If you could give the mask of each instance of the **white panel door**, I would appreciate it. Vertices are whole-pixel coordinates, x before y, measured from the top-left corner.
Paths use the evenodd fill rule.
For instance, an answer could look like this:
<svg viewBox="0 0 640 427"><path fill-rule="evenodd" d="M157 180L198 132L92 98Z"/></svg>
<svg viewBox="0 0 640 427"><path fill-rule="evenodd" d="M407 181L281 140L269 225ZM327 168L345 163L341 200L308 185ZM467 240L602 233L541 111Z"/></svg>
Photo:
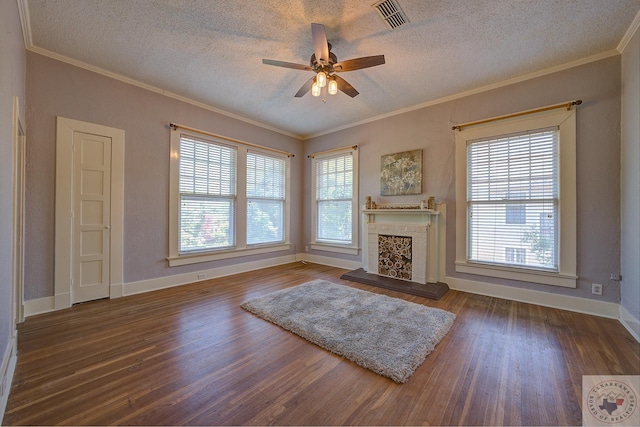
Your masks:
<svg viewBox="0 0 640 427"><path fill-rule="evenodd" d="M73 188L72 197L73 201L72 224L72 303L75 303L109 297L110 270L111 190L111 138L107 137L79 132L74 132L73 141Z"/></svg>

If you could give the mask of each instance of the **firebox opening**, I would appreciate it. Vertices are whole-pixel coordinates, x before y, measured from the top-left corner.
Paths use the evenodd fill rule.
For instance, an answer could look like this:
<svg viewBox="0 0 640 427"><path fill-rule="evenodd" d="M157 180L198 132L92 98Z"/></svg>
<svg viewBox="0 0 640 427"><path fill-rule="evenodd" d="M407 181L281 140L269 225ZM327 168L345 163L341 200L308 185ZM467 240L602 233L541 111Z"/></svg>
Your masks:
<svg viewBox="0 0 640 427"><path fill-rule="evenodd" d="M406 236L383 235L379 233L378 238L378 274L381 275L406 280L412 280L412 237Z"/></svg>

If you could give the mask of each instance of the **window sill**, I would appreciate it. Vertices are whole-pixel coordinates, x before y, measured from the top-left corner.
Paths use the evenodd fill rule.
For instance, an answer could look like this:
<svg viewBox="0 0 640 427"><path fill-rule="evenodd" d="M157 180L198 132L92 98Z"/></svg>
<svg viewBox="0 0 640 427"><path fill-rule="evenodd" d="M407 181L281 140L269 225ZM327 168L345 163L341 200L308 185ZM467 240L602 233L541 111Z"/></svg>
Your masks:
<svg viewBox="0 0 640 427"><path fill-rule="evenodd" d="M191 254L177 255L167 257L170 267L192 264L240 257L281 251L290 250L292 244L286 243L276 245L237 249L225 250L217 252L211 252Z"/></svg>
<svg viewBox="0 0 640 427"><path fill-rule="evenodd" d="M310 248L314 250L325 251L353 255L358 255L359 251L359 247L348 246L344 246L333 244L315 242L310 244Z"/></svg>
<svg viewBox="0 0 640 427"><path fill-rule="evenodd" d="M478 264L456 261L455 266L456 272L466 273L521 281L571 288L576 288L576 284L577 276L567 274L538 271L496 266Z"/></svg>

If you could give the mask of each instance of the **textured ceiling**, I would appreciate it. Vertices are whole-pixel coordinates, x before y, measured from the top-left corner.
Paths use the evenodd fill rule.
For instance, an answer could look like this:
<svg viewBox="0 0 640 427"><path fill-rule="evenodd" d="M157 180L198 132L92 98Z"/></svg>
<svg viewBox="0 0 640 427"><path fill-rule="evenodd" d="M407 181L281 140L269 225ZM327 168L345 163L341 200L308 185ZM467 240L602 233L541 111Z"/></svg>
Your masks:
<svg viewBox="0 0 640 427"><path fill-rule="evenodd" d="M394 30L388 28L372 5L376 0L182 0L21 0L28 6L28 25L34 50L64 56L251 120L299 137L307 137L539 71L615 51L631 25L638 22L640 0L397 0L410 22ZM355 99L342 94L326 97L326 104L309 94L295 99L294 94L313 74L309 72L263 65L262 58L307 64L313 49L310 26L312 22L324 24L328 38L339 61L384 53L386 64L372 68L339 74L361 92Z"/></svg>

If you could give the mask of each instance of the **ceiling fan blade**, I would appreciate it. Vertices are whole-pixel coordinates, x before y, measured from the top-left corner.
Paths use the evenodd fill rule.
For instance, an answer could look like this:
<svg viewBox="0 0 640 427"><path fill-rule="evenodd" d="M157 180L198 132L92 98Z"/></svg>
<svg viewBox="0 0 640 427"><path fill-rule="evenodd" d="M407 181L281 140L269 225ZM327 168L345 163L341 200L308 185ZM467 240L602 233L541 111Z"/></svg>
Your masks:
<svg viewBox="0 0 640 427"><path fill-rule="evenodd" d="M301 97L305 95L306 93L310 91L314 82L315 77L313 77L305 83L299 90L295 95L295 97Z"/></svg>
<svg viewBox="0 0 640 427"><path fill-rule="evenodd" d="M339 76L335 74L331 76L336 80L338 87L338 89L353 98L359 94L359 92L345 80Z"/></svg>
<svg viewBox="0 0 640 427"><path fill-rule="evenodd" d="M329 65L329 52L328 43L324 26L321 24L312 23L311 26L315 58L317 62L323 65Z"/></svg>
<svg viewBox="0 0 640 427"><path fill-rule="evenodd" d="M264 59L262 60L263 64L281 67L294 69L301 70L306 70L313 71L313 68L307 65L298 64L294 63L280 61L274 60Z"/></svg>
<svg viewBox="0 0 640 427"><path fill-rule="evenodd" d="M371 67L379 65L385 64L385 60L384 55L375 55L377 56L372 56L357 58L340 62L333 65L333 69L337 72L341 72L357 70Z"/></svg>

